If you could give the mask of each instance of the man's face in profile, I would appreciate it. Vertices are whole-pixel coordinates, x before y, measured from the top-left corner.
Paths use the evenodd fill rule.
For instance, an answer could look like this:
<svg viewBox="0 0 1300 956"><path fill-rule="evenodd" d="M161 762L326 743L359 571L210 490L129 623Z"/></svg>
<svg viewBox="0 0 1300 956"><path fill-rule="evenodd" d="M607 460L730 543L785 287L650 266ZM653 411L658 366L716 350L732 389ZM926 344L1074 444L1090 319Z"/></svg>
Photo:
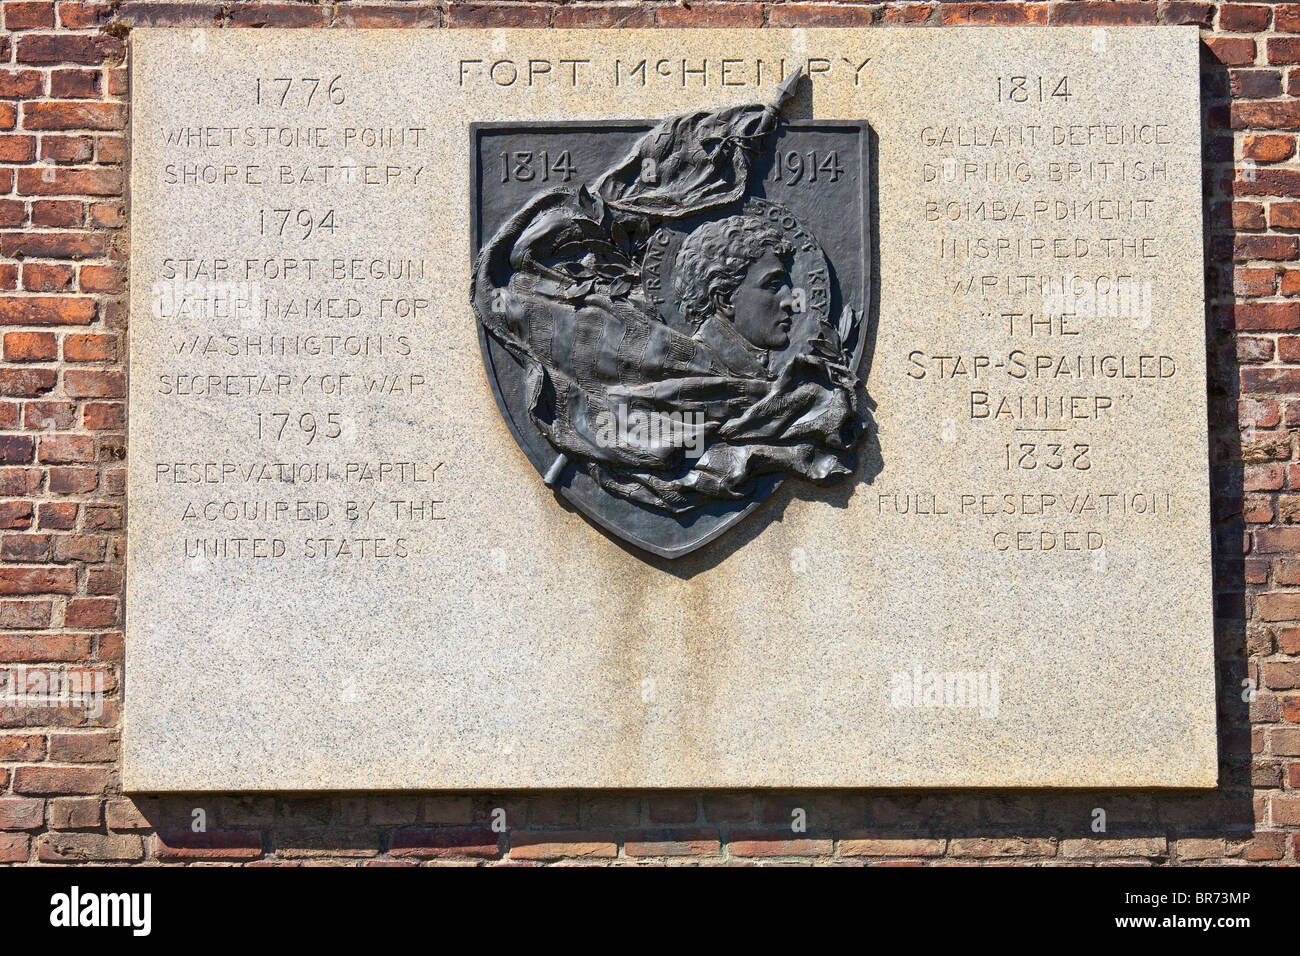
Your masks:
<svg viewBox="0 0 1300 956"><path fill-rule="evenodd" d="M789 342L789 333L793 323L794 299L791 280L786 266L774 252L767 252L749 266L740 284L731 297L732 321L737 331L752 344L762 349L777 349L785 347Z"/></svg>

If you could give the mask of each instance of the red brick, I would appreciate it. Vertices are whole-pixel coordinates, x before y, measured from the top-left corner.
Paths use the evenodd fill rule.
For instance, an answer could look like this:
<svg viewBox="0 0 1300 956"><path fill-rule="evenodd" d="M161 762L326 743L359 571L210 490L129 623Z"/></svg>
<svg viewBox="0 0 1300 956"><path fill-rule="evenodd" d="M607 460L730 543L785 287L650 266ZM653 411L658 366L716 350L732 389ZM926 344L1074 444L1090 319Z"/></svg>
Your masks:
<svg viewBox="0 0 1300 956"><path fill-rule="evenodd" d="M1229 71L1229 91L1234 98L1256 99L1266 99L1280 96L1283 91L1281 71L1276 70L1234 69Z"/></svg>
<svg viewBox="0 0 1300 956"><path fill-rule="evenodd" d="M75 285L76 271L74 266L63 264L39 263L24 263L22 267L22 289L32 292L62 292L71 291Z"/></svg>
<svg viewBox="0 0 1300 956"><path fill-rule="evenodd" d="M81 267L80 278L81 291L89 293L105 293L109 294L125 292L126 286L122 272L119 268L111 266L86 265Z"/></svg>
<svg viewBox="0 0 1300 956"><path fill-rule="evenodd" d="M124 205L118 202L95 202L90 207L90 225L105 228L118 228L126 224Z"/></svg>
<svg viewBox="0 0 1300 956"><path fill-rule="evenodd" d="M29 855L30 837L25 834L13 833L0 833L0 862L11 863L18 863L27 862Z"/></svg>
<svg viewBox="0 0 1300 956"><path fill-rule="evenodd" d="M528 860L584 859L614 858L617 854L614 832L544 831L511 831L509 856L513 859Z"/></svg>
<svg viewBox="0 0 1300 956"><path fill-rule="evenodd" d="M68 136L47 134L42 137L40 153L41 159L49 162L66 164L91 162L94 155L94 140L91 136L75 135Z"/></svg>
<svg viewBox="0 0 1300 956"><path fill-rule="evenodd" d="M64 389L69 396L76 398L125 398L125 378L123 372L68 369L64 374Z"/></svg>
<svg viewBox="0 0 1300 956"><path fill-rule="evenodd" d="M60 401L28 401L24 409L24 428L44 431L67 430L75 425L77 408L75 403Z"/></svg>
<svg viewBox="0 0 1300 956"><path fill-rule="evenodd" d="M1293 130L1300 129L1300 103L1294 99L1278 100L1234 102L1230 107L1230 123L1233 129L1246 129L1251 128Z"/></svg>
<svg viewBox="0 0 1300 956"><path fill-rule="evenodd" d="M1256 58L1256 44L1254 40L1245 38L1223 37L1204 37L1203 40L1215 60L1222 64L1232 66L1253 64ZM1067 6L1074 6L1073 2Z"/></svg>
<svg viewBox="0 0 1300 956"><path fill-rule="evenodd" d="M699 813L698 798L695 794L658 794L648 797L646 802L649 822L657 824L671 824L694 823Z"/></svg>
<svg viewBox="0 0 1300 956"><path fill-rule="evenodd" d="M94 299L67 296L17 297L0 296L0 325L85 325L93 321L96 311Z"/></svg>
<svg viewBox="0 0 1300 956"><path fill-rule="evenodd" d="M23 601L5 600L0 602L0 628L14 629L19 628L43 628L50 625L52 613L52 601Z"/></svg>
<svg viewBox="0 0 1300 956"><path fill-rule="evenodd" d="M50 96L58 98L75 99L86 99L99 97L102 92L101 81L102 75L99 70L54 70L50 77Z"/></svg>
<svg viewBox="0 0 1300 956"><path fill-rule="evenodd" d="M884 14L884 23L890 26L895 26L900 24L909 25L913 23L923 23L929 20L935 12L935 4L907 4L906 7L885 7Z"/></svg>
<svg viewBox="0 0 1300 956"><path fill-rule="evenodd" d="M48 594L53 593L70 595L76 593L76 569L71 567L30 568L26 567L0 567L0 594L9 595L38 594Z"/></svg>
<svg viewBox="0 0 1300 956"><path fill-rule="evenodd" d="M690 28L760 27L763 23L763 9L760 3L696 3L689 6L670 5L657 8L655 12L655 22L660 27Z"/></svg>
<svg viewBox="0 0 1300 956"><path fill-rule="evenodd" d="M1300 528L1277 528L1275 529L1261 529L1255 533L1255 547L1257 552L1275 554L1286 554L1300 552Z"/></svg>
<svg viewBox="0 0 1300 956"><path fill-rule="evenodd" d="M939 6L941 20L946 25L969 24L994 24L1009 25L1046 24L1048 17L1048 3L967 2L945 3Z"/></svg>
<svg viewBox="0 0 1300 956"><path fill-rule="evenodd" d="M1233 275L1233 293L1238 296L1268 296L1274 293L1277 282L1277 273L1272 269L1263 269L1237 268Z"/></svg>
<svg viewBox="0 0 1300 956"><path fill-rule="evenodd" d="M89 504L83 507L84 519L83 526L85 530L115 530L122 527L122 511L121 506Z"/></svg>
<svg viewBox="0 0 1300 956"><path fill-rule="evenodd" d="M107 247L107 237L102 233L79 232L45 232L31 233L12 232L0 234L0 255L9 257L58 258L76 259L104 255Z"/></svg>
<svg viewBox="0 0 1300 956"><path fill-rule="evenodd" d="M124 634L120 631L106 632L98 634L98 648L97 661L121 663L125 661L124 649ZM91 573L94 573L95 569L91 569Z"/></svg>
<svg viewBox="0 0 1300 956"><path fill-rule="evenodd" d="M14 57L18 63L46 65L73 63L91 65L111 61L120 61L125 46L120 39L105 35L65 34L35 34L18 38Z"/></svg>
<svg viewBox="0 0 1300 956"><path fill-rule="evenodd" d="M45 800L37 798L0 798L0 830L12 831L41 829L44 825L44 812ZM3 742L11 738L7 736L0 736L0 749L4 748Z"/></svg>
<svg viewBox="0 0 1300 956"><path fill-rule="evenodd" d="M1270 225L1276 229L1300 229L1300 202L1283 202L1279 201L1270 204L1269 215Z"/></svg>
<svg viewBox="0 0 1300 956"><path fill-rule="evenodd" d="M1277 402L1272 400L1259 401L1246 399L1238 402L1238 420L1243 426L1252 426L1258 428L1275 428L1281 421L1281 415L1280 408Z"/></svg>
<svg viewBox="0 0 1300 956"><path fill-rule="evenodd" d="M391 835L389 855L396 857L436 858L445 857L466 857L495 858L500 855L498 834L488 827L455 826L451 827L406 827L395 830Z"/></svg>
<svg viewBox="0 0 1300 956"><path fill-rule="evenodd" d="M1272 501L1266 497L1258 497L1254 498L1248 498L1243 502L1242 515L1242 520L1248 523L1259 524L1266 524L1272 521L1274 517ZM1254 581L1253 583L1264 583L1261 581Z"/></svg>
<svg viewBox="0 0 1300 956"><path fill-rule="evenodd" d="M1233 328L1248 330L1287 330L1300 329L1300 302L1269 302L1265 303L1243 303L1235 305L1232 309Z"/></svg>
<svg viewBox="0 0 1300 956"><path fill-rule="evenodd" d="M161 860L246 860L263 856L263 842L261 833L253 830L227 829L196 832L189 827L159 829L154 836L154 857Z"/></svg>
<svg viewBox="0 0 1300 956"><path fill-rule="evenodd" d="M833 3L781 3L768 7L769 25L773 27L847 27L870 26L873 20L872 8L864 6L846 6Z"/></svg>
<svg viewBox="0 0 1300 956"><path fill-rule="evenodd" d="M1260 664L1260 675L1263 686L1275 690L1281 690L1300 689L1300 662L1280 661L1267 661Z"/></svg>
<svg viewBox="0 0 1300 956"><path fill-rule="evenodd" d="M435 8L422 6L376 5L368 5L355 7L341 6L336 8L334 26L346 28L409 28L436 27L441 25L440 11Z"/></svg>
<svg viewBox="0 0 1300 956"><path fill-rule="evenodd" d="M47 562L49 558L51 543L49 534L6 534L0 540L0 560L12 562Z"/></svg>
<svg viewBox="0 0 1300 956"><path fill-rule="evenodd" d="M552 9L547 5L520 3L494 4L458 3L449 5L447 12L447 26L454 28L522 27L544 27L549 25Z"/></svg>
<svg viewBox="0 0 1300 956"><path fill-rule="evenodd" d="M1224 4L1220 6L1218 26L1222 31L1251 33L1263 31L1267 28L1269 20L1269 7L1261 4Z"/></svg>
<svg viewBox="0 0 1300 956"><path fill-rule="evenodd" d="M114 830L152 829L152 825L131 799L124 797L109 797L105 804L105 815L107 828Z"/></svg>
<svg viewBox="0 0 1300 956"><path fill-rule="evenodd" d="M303 4L281 3L242 3L229 6L230 25L234 27L271 27L275 28L316 27L328 26L330 16L330 8Z"/></svg>
<svg viewBox="0 0 1300 956"><path fill-rule="evenodd" d="M33 225L60 228L75 228L83 225L85 217L83 202L76 200L52 200L45 199L31 201L31 217Z"/></svg>
<svg viewBox="0 0 1300 956"><path fill-rule="evenodd" d="M1277 825L1286 826L1300 826L1300 795L1289 795L1277 794L1272 797L1271 804L1271 810L1272 822Z"/></svg>
<svg viewBox="0 0 1300 956"><path fill-rule="evenodd" d="M109 134L105 135L96 135L95 140L98 162L102 164L121 164L126 162L128 152L126 139L124 136Z"/></svg>
<svg viewBox="0 0 1300 956"><path fill-rule="evenodd" d="M32 515L32 503L28 501L5 501L0 503L0 528L9 529L24 529L31 527ZM3 626L4 615L0 611L0 626Z"/></svg>
<svg viewBox="0 0 1300 956"><path fill-rule="evenodd" d="M140 861L144 856L143 843L138 835L88 833L45 833L37 839L38 858L43 862L56 863L85 863L101 861L124 862Z"/></svg>
<svg viewBox="0 0 1300 956"><path fill-rule="evenodd" d="M56 369L38 367L15 369L0 369L0 395L11 396L36 397L44 394L53 389L57 381L57 373Z"/></svg>
<svg viewBox="0 0 1300 956"><path fill-rule="evenodd" d="M599 27L606 28L630 28L653 26L655 12L652 8L644 6L608 6L601 4L589 4L575 3L557 7L553 16L552 26L562 29Z"/></svg>
<svg viewBox="0 0 1300 956"><path fill-rule="evenodd" d="M45 0L7 0L4 4L4 28L9 31L48 28L54 27L54 4Z"/></svg>
<svg viewBox="0 0 1300 956"><path fill-rule="evenodd" d="M1245 468L1242 482L1243 490L1250 492L1274 492L1282 487L1282 467L1277 464L1267 464L1263 466L1253 465Z"/></svg>
<svg viewBox="0 0 1300 956"><path fill-rule="evenodd" d="M38 446L38 460L45 463L64 464L92 462L95 456L95 444L94 437L70 434L42 435Z"/></svg>
<svg viewBox="0 0 1300 956"><path fill-rule="evenodd" d="M67 168L45 166L40 168L29 167L18 169L17 186L19 193L35 196L64 195L113 196L121 194L123 187L123 173L121 169L109 167Z"/></svg>
<svg viewBox="0 0 1300 956"><path fill-rule="evenodd" d="M946 839L902 837L885 834L855 832L846 834L838 840L838 851L841 856L888 857L939 857L943 855L946 844Z"/></svg>
<svg viewBox="0 0 1300 956"><path fill-rule="evenodd" d="M40 489L43 477L42 469L32 468L0 468L0 495L29 495L37 493ZM0 462L9 449L8 439L0 437ZM32 449L34 454L34 440L32 440Z"/></svg>
<svg viewBox="0 0 1300 956"><path fill-rule="evenodd" d="M1282 756L1300 756L1300 727L1272 727L1267 729L1267 733L1269 744L1269 753ZM1300 719L1300 707L1293 706L1292 713L1294 719ZM1292 703L1300 705L1300 699ZM1300 800L1299 794L1296 800Z"/></svg>
<svg viewBox="0 0 1300 956"><path fill-rule="evenodd" d="M37 515L37 526L42 530L69 530L74 529L79 506L73 502L41 502Z"/></svg>
<svg viewBox="0 0 1300 956"><path fill-rule="evenodd" d="M1272 163L1284 161L1295 154L1296 144L1294 136L1282 134L1252 134L1247 136L1243 142L1243 157L1257 162Z"/></svg>
<svg viewBox="0 0 1300 956"><path fill-rule="evenodd" d="M43 734L15 733L0 734L0 761L29 763L44 760L46 756L46 743ZM15 827L7 827L0 821L0 829L12 829ZM4 809L0 809L1 817Z"/></svg>
<svg viewBox="0 0 1300 956"><path fill-rule="evenodd" d="M1274 29L1279 32L1300 32L1300 4L1292 3L1274 5Z"/></svg>
<svg viewBox="0 0 1300 956"><path fill-rule="evenodd" d="M719 830L707 828L635 830L624 834L624 849L628 857L708 856L720 855L721 850Z"/></svg>
<svg viewBox="0 0 1300 956"><path fill-rule="evenodd" d="M103 792L108 784L109 772L104 768L92 767L21 766L15 769L13 780L14 793L41 795L72 794L98 794Z"/></svg>
<svg viewBox="0 0 1300 956"><path fill-rule="evenodd" d="M1074 0L1068 3L1053 4L1051 22L1057 24L1090 26L1103 25L1130 25L1155 24L1157 16L1157 2L1130 2L1126 0Z"/></svg>
<svg viewBox="0 0 1300 956"><path fill-rule="evenodd" d="M87 593L101 595L112 595L118 593L121 589L123 581L122 572L116 569L95 567L88 569L86 588Z"/></svg>
<svg viewBox="0 0 1300 956"><path fill-rule="evenodd" d="M107 92L110 97L126 96L129 91L128 70L124 67L119 66L105 70L107 88Z"/></svg>
<svg viewBox="0 0 1300 956"><path fill-rule="evenodd" d="M832 853L832 842L831 838L792 834L788 829L772 830L751 829L747 830L732 830L728 840L728 850L731 856L748 857L797 856L824 856Z"/></svg>
<svg viewBox="0 0 1300 956"><path fill-rule="evenodd" d="M49 332L38 332L17 331L5 333L3 339L4 361L48 361L57 359L57 341L55 335Z"/></svg>
<svg viewBox="0 0 1300 956"><path fill-rule="evenodd" d="M87 493L94 490L98 484L98 469L81 467L54 467L49 469L49 489L51 493L60 494L70 494Z"/></svg>
<svg viewBox="0 0 1300 956"><path fill-rule="evenodd" d="M96 430L121 429L125 427L125 405L118 403L103 403L94 402L86 404L83 413L83 424L87 429Z"/></svg>
<svg viewBox="0 0 1300 956"><path fill-rule="evenodd" d="M102 819L102 800L96 797L67 797L50 800L50 827L57 830L90 829L100 826Z"/></svg>
<svg viewBox="0 0 1300 956"><path fill-rule="evenodd" d="M1267 62L1271 64L1295 64L1300 63L1300 38L1282 37L1284 38L1271 38L1266 41L1266 54Z"/></svg>
<svg viewBox="0 0 1300 956"><path fill-rule="evenodd" d="M0 99L32 99L43 95L45 90L44 74L37 70L22 69L18 70L0 70Z"/></svg>
<svg viewBox="0 0 1300 956"><path fill-rule="evenodd" d="M97 597L72 599L67 602L64 618L64 627L75 628L109 628L118 623L118 602L116 598Z"/></svg>
<svg viewBox="0 0 1300 956"><path fill-rule="evenodd" d="M1257 167L1244 167L1236 171L1235 177L1225 177L1224 188L1235 196L1300 196L1300 170L1275 167Z"/></svg>
<svg viewBox="0 0 1300 956"><path fill-rule="evenodd" d="M1261 236L1239 235L1234 238L1233 257L1235 261L1264 260L1282 261L1294 259L1300 251L1300 239L1292 236Z"/></svg>
<svg viewBox="0 0 1300 956"><path fill-rule="evenodd" d="M86 334L67 334L63 340L63 356L66 361L82 362L111 361L117 359L117 336L110 334ZM84 270L91 267L83 267L83 280Z"/></svg>
<svg viewBox="0 0 1300 956"><path fill-rule="evenodd" d="M14 663L59 661L64 662L89 660L92 644L90 634L48 633L0 633L0 660Z"/></svg>
<svg viewBox="0 0 1300 956"><path fill-rule="evenodd" d="M36 156L36 138L32 136L15 134L0 134L0 163L22 163L34 161Z"/></svg>
<svg viewBox="0 0 1300 956"><path fill-rule="evenodd" d="M949 855L955 857L985 858L1055 856L1056 846L1055 840L1047 838L1005 837L1007 838L979 837L975 838L958 838L949 840Z"/></svg>

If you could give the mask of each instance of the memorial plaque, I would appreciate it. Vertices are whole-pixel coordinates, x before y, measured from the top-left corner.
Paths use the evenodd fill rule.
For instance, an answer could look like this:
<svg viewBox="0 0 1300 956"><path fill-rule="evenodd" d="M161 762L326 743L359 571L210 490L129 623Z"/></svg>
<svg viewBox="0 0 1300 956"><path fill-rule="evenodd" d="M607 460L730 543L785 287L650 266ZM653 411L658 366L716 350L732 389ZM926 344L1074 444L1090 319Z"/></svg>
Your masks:
<svg viewBox="0 0 1300 956"><path fill-rule="evenodd" d="M957 30L565 31L133 31L127 669L123 785L131 791L596 787L1213 786L1217 778L1208 501L1197 30L1193 27Z"/></svg>

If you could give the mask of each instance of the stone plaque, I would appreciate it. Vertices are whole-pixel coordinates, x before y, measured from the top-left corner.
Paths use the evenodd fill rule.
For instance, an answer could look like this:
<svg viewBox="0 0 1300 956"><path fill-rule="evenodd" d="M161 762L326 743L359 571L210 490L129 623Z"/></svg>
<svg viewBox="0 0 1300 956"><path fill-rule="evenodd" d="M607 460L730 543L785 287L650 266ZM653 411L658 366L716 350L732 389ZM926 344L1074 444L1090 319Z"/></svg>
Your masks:
<svg viewBox="0 0 1300 956"><path fill-rule="evenodd" d="M1217 778L1206 435L1197 31L1193 28L997 29L956 30L133 32L128 581L123 783L129 791L594 787L1213 786Z"/></svg>

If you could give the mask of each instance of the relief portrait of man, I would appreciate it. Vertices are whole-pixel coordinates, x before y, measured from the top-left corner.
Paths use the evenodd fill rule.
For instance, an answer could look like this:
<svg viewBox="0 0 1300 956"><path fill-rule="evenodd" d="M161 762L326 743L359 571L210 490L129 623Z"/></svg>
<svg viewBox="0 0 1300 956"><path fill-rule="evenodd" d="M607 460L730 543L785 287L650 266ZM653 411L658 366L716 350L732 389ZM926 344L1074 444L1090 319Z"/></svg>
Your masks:
<svg viewBox="0 0 1300 956"><path fill-rule="evenodd" d="M771 349L783 349L789 342L795 304L790 271L794 247L774 226L753 216L732 216L700 226L684 242L676 259L674 284L688 320L696 330L693 337L729 365L732 373L768 376Z"/></svg>
<svg viewBox="0 0 1300 956"><path fill-rule="evenodd" d="M796 255L823 256L809 232L793 235L780 208L752 201L750 170L769 145L798 74L783 86L776 104L739 106L672 117L642 137L622 160L585 184L543 190L527 201L483 246L475 265L472 299L481 330L522 368L520 394L498 396L546 440L555 455L543 477L553 487L583 476L593 488L632 507L688 523L700 512L750 499L776 475L827 485L852 473L864 429L859 382L843 340L858 333L857 315L848 309L838 322L806 322L806 294L793 279ZM666 314L647 292L670 292L674 307ZM654 251L672 253L652 267Z"/></svg>

